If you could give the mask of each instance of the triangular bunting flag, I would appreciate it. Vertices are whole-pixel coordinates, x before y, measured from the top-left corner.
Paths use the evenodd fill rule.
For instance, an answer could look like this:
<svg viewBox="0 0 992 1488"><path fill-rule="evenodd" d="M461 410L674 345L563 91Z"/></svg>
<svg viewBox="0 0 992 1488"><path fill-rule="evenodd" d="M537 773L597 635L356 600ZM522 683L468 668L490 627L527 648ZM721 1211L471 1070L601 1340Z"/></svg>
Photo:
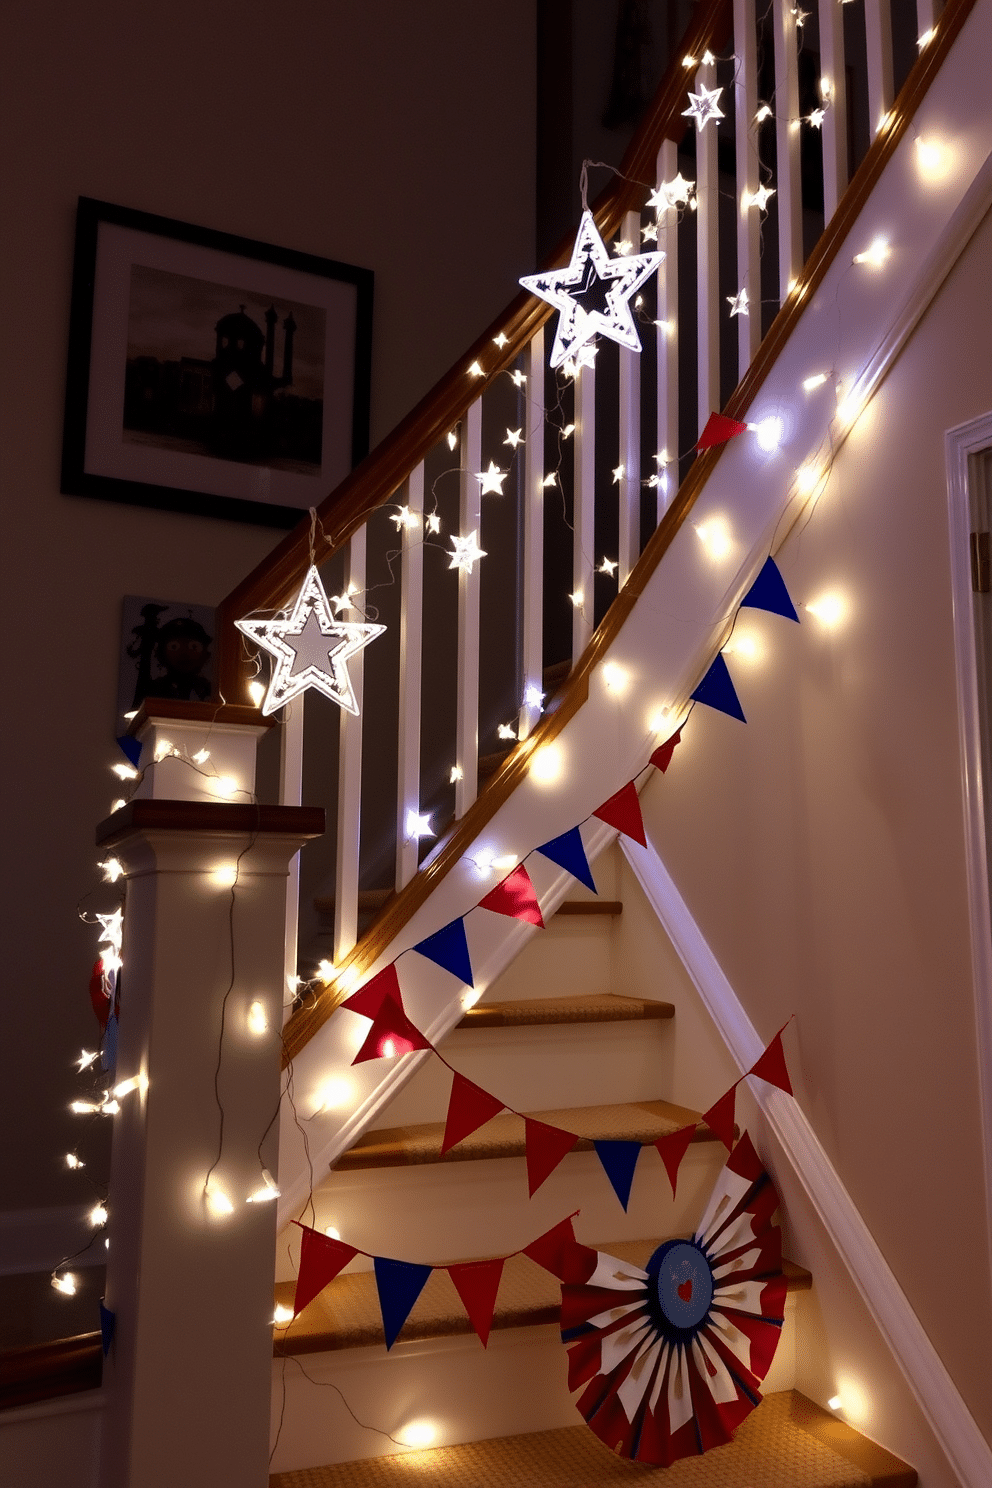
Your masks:
<svg viewBox="0 0 992 1488"><path fill-rule="evenodd" d="M351 1063L355 1064L378 1058L391 1058L416 1050L432 1049L432 1045L412 1023L405 1013L390 996L386 996L365 1040Z"/></svg>
<svg viewBox="0 0 992 1488"><path fill-rule="evenodd" d="M578 1282L586 1279L593 1271L597 1262L597 1254L595 1250L576 1241L574 1233L573 1216L565 1219L524 1248L523 1253L543 1268L563 1281Z"/></svg>
<svg viewBox="0 0 992 1488"><path fill-rule="evenodd" d="M589 865L579 828L575 827L565 833L549 841L535 850L568 872L594 893L598 892Z"/></svg>
<svg viewBox="0 0 992 1488"><path fill-rule="evenodd" d="M634 1141L598 1140L593 1144L605 1172L623 1208L627 1210L631 1188L636 1167L641 1151L641 1143Z"/></svg>
<svg viewBox="0 0 992 1488"><path fill-rule="evenodd" d="M669 739L655 749L650 758L650 763L660 770L664 774L671 763L675 748L681 741L681 726Z"/></svg>
<svg viewBox="0 0 992 1488"><path fill-rule="evenodd" d="M655 1145L668 1174L674 1199L676 1195L678 1174L681 1163L693 1139L696 1129L696 1125L690 1125L670 1133L656 1141Z"/></svg>
<svg viewBox="0 0 992 1488"><path fill-rule="evenodd" d="M746 718L744 714L722 653L717 653L716 657L700 683L691 695L692 699L746 723Z"/></svg>
<svg viewBox="0 0 992 1488"><path fill-rule="evenodd" d="M455 1264L446 1268L463 1303L472 1325L483 1345L487 1346L493 1318L497 1294L505 1261L502 1257L491 1259Z"/></svg>
<svg viewBox="0 0 992 1488"><path fill-rule="evenodd" d="M748 1073L776 1086L789 1095L794 1095L786 1064L782 1042L782 1033L787 1025L783 1025Z"/></svg>
<svg viewBox="0 0 992 1488"><path fill-rule="evenodd" d="M379 1014L385 997L390 997L399 1008L404 1008L396 966L392 963L377 974L343 1002L342 1007L374 1020Z"/></svg>
<svg viewBox="0 0 992 1488"><path fill-rule="evenodd" d="M441 1151L442 1156L451 1148L503 1110L503 1104L483 1089L456 1072L453 1078Z"/></svg>
<svg viewBox="0 0 992 1488"><path fill-rule="evenodd" d="M535 890L525 867L521 863L508 876L480 901L478 907L527 922L544 929L543 919Z"/></svg>
<svg viewBox="0 0 992 1488"><path fill-rule="evenodd" d="M735 1138L735 1108L737 1081L729 1090L702 1115L702 1119L729 1150L733 1149Z"/></svg>
<svg viewBox="0 0 992 1488"><path fill-rule="evenodd" d="M720 414L711 412L697 443L696 450L698 451L727 442L732 438L746 432L748 425Z"/></svg>
<svg viewBox="0 0 992 1488"><path fill-rule="evenodd" d="M307 1226L299 1225L302 1232L300 1260L293 1310L295 1318L339 1273L358 1252L356 1248L317 1231Z"/></svg>
<svg viewBox="0 0 992 1488"><path fill-rule="evenodd" d="M93 1010L102 1031L106 1029L111 1010L111 999L104 975L102 958L98 957L93 966L89 982L89 994Z"/></svg>
<svg viewBox="0 0 992 1488"><path fill-rule="evenodd" d="M799 618L780 572L772 557L769 556L751 587L741 602L741 607L751 607L761 609L797 622Z"/></svg>
<svg viewBox="0 0 992 1488"><path fill-rule="evenodd" d="M142 749L142 744L138 739L130 735L125 735L116 738L118 746L133 768L137 769Z"/></svg>
<svg viewBox="0 0 992 1488"><path fill-rule="evenodd" d="M470 987L474 986L473 976L463 918L458 918L414 946L416 951L455 976L462 982Z"/></svg>
<svg viewBox="0 0 992 1488"><path fill-rule="evenodd" d="M114 1334L116 1323L116 1314L105 1306L101 1298L99 1305L100 1328L103 1357L108 1356Z"/></svg>
<svg viewBox="0 0 992 1488"><path fill-rule="evenodd" d="M534 1194L576 1144L579 1139L576 1134L569 1133L531 1118L525 1118L526 1162L530 1197Z"/></svg>
<svg viewBox="0 0 992 1488"><path fill-rule="evenodd" d="M374 1269L387 1350L391 1348L397 1338L434 1267L378 1257L374 1258Z"/></svg>
<svg viewBox="0 0 992 1488"><path fill-rule="evenodd" d="M643 846L647 846L641 811L636 789L632 781L624 786L591 814Z"/></svg>

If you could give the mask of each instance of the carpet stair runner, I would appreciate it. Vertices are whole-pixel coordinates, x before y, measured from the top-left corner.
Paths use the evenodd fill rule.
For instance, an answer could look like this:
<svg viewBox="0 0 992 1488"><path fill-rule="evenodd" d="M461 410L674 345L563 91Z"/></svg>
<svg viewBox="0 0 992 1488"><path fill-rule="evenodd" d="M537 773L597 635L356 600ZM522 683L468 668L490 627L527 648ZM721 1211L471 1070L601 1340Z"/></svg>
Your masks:
<svg viewBox="0 0 992 1488"><path fill-rule="evenodd" d="M667 1002L608 994L500 1001L478 1004L467 1011L456 1027L462 1029L489 1027L510 1027L588 1023L662 1020L674 1018L675 1006Z"/></svg>

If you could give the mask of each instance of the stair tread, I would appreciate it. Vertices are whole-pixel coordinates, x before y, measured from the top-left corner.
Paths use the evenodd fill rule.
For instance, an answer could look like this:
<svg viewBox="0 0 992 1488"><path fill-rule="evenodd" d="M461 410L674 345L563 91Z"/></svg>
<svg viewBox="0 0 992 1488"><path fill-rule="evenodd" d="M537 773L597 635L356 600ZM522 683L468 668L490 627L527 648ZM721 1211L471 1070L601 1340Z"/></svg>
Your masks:
<svg viewBox="0 0 992 1488"><path fill-rule="evenodd" d="M674 1005L670 1003L611 994L588 995L486 1002L481 1002L468 1010L456 1026L460 1029L488 1027L508 1027L549 1024L571 1024L671 1019L674 1015Z"/></svg>
<svg viewBox="0 0 992 1488"><path fill-rule="evenodd" d="M321 1352L383 1344L384 1338L374 1272L366 1271L337 1276L287 1328L276 1328L275 1349L280 1354ZM523 1255L508 1258L501 1279L493 1326L498 1329L558 1323L561 1304L560 1284L556 1278ZM437 1270L431 1274L402 1331L403 1340L420 1340L472 1333L472 1326L447 1271ZM642 1266L662 1241L657 1238L604 1242L597 1249ZM808 1290L813 1282L809 1272L791 1262L782 1261L790 1291ZM296 1283L289 1281L276 1284L275 1303L291 1307Z"/></svg>
<svg viewBox="0 0 992 1488"><path fill-rule="evenodd" d="M336 1171L509 1157L525 1156L525 1130L523 1117L505 1112L492 1119L466 1138L442 1158L440 1151L445 1125L444 1121L368 1130L335 1163ZM525 1113L533 1118L579 1135L577 1151L591 1150L594 1139L631 1140L649 1144L678 1129L701 1121L700 1113L664 1100L621 1104L591 1105ZM695 1133L694 1141L718 1140L705 1125Z"/></svg>
<svg viewBox="0 0 992 1488"><path fill-rule="evenodd" d="M804 1488L910 1488L918 1482L915 1470L794 1390L768 1394L737 1430L733 1442L698 1457L683 1459L664 1471L665 1488L751 1488L755 1484L802 1484ZM638 1470L612 1452L583 1424L558 1429L424 1450L272 1475L269 1488L409 1488L410 1481L436 1482L442 1488L474 1488L483 1483L502 1488L604 1488L629 1483Z"/></svg>

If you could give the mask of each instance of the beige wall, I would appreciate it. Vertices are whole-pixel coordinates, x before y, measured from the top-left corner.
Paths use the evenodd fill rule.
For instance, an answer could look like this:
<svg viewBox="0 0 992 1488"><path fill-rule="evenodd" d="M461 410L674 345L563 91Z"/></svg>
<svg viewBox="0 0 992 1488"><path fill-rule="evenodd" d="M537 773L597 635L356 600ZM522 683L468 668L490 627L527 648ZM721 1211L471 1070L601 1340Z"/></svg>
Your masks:
<svg viewBox="0 0 992 1488"><path fill-rule="evenodd" d="M534 24L530 0L472 7L451 0L351 5L338 0L215 0L148 6L110 0L42 5L13 0L4 7L4 143L3 568L10 700L2 733L5 837L2 1175L0 1206L9 1210L81 1202L90 1196L59 1162L78 1130L64 1109L76 1088L70 1060L97 1036L85 991L96 940L76 919L76 907L96 882L93 830L115 793L111 774L121 596L130 593L213 604L269 550L279 536L270 530L59 495L59 463L74 211L81 194L367 266L376 272L372 418L374 440L392 426L511 297L533 254ZM92 1174L104 1167L96 1146Z"/></svg>
<svg viewBox="0 0 992 1488"><path fill-rule="evenodd" d="M798 1023L789 1043L801 1103L928 1333L985 1433L992 1439L992 1381L986 1360L992 1319L965 871L948 547L943 432L992 408L988 294L992 222L987 218L843 449L811 520L788 540L778 559L797 604L838 589L849 597L848 619L831 633L805 612L800 626L746 610L737 631L758 641L759 658L728 655L749 726L701 708L694 711L670 772L654 779L644 799L651 837L758 1031L768 1038L795 1011Z"/></svg>

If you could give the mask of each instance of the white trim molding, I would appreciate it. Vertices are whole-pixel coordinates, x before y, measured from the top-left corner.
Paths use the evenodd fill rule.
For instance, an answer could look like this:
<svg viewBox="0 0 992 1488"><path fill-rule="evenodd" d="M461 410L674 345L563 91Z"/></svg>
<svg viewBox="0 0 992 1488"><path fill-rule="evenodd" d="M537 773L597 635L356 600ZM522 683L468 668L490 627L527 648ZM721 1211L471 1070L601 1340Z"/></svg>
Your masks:
<svg viewBox="0 0 992 1488"><path fill-rule="evenodd" d="M763 1082L754 1082L752 1093L799 1182L844 1263L859 1294L900 1369L915 1400L947 1460L964 1488L986 1488L992 1480L992 1452L798 1102ZM742 1072L748 1070L762 1052L762 1041L658 854L621 838L621 849L690 976L727 1047Z"/></svg>

